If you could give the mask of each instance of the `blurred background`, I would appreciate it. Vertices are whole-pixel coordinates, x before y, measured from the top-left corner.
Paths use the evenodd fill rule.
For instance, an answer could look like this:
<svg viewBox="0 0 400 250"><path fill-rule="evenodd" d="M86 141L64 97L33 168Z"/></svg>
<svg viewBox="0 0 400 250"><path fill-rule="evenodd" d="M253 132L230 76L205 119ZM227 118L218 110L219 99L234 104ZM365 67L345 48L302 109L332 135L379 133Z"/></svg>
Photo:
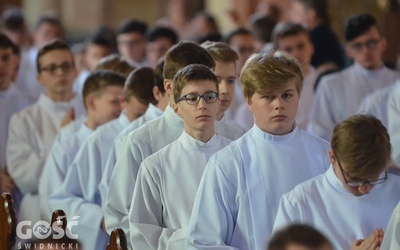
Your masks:
<svg viewBox="0 0 400 250"><path fill-rule="evenodd" d="M54 14L60 18L65 29L65 39L71 43L83 41L92 28L102 25L106 25L115 30L121 21L128 18L134 18L143 20L150 26L167 20L180 34L185 32L185 27L197 11L206 10L214 16L217 22L219 29L223 35L236 27L246 25L247 20L253 13L263 11L270 3L279 8L280 13L279 20L283 21L289 19L287 10L291 0L0 0L0 12L10 8L20 7L23 12L28 28L32 29L36 20L44 14ZM388 41L389 46L384 55L384 61L389 67L394 67L399 54L400 36L400 0L329 0L330 8L331 26L343 43L343 27L346 20L349 16L362 12L372 13L378 20Z"/></svg>

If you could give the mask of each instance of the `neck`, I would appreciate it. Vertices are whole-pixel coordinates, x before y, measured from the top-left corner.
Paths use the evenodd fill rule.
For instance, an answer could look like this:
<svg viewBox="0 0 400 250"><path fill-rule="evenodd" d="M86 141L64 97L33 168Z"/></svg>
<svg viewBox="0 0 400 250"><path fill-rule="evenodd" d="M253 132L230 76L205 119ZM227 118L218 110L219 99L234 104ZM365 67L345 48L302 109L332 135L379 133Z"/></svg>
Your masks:
<svg viewBox="0 0 400 250"><path fill-rule="evenodd" d="M185 132L197 140L205 143L209 141L212 137L214 134L214 126L211 127L213 128L207 128L203 130L193 130L191 131L185 127Z"/></svg>
<svg viewBox="0 0 400 250"><path fill-rule="evenodd" d="M216 120L220 121L224 116L224 112L218 112L216 116Z"/></svg>
<svg viewBox="0 0 400 250"><path fill-rule="evenodd" d="M306 77L309 73L309 65L304 65L303 63L302 68L302 69L304 77Z"/></svg>
<svg viewBox="0 0 400 250"><path fill-rule="evenodd" d="M88 114L88 118L85 124L86 124L87 127L93 130L94 130L99 126L94 120L91 116L90 118Z"/></svg>
<svg viewBox="0 0 400 250"><path fill-rule="evenodd" d="M163 111L165 111L166 107L167 107L168 103L167 104L161 103L163 102L158 102L156 105L156 107Z"/></svg>
<svg viewBox="0 0 400 250"><path fill-rule="evenodd" d="M48 93L47 91L47 96L54 101L59 102L67 102L71 100L74 96L74 94L71 90L71 92L65 93Z"/></svg>

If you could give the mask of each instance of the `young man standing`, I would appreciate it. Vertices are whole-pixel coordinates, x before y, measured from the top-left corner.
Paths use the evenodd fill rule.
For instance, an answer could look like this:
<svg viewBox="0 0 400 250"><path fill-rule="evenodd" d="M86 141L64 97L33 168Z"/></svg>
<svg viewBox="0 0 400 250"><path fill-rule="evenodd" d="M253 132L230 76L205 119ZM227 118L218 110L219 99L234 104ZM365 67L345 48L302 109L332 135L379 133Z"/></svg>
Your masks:
<svg viewBox="0 0 400 250"><path fill-rule="evenodd" d="M333 129L338 123L357 112L360 104L365 96L377 90L391 85L400 77L400 73L392 70L384 66L382 59L382 54L385 50L387 45L374 17L369 14L360 14L349 19L346 26L345 35L347 42L346 51L349 57L355 61L353 65L339 72L328 75L323 77L318 87L311 113L311 118L308 130L313 133L329 141L330 141Z"/></svg>
<svg viewBox="0 0 400 250"><path fill-rule="evenodd" d="M189 221L194 198L204 169L210 156L217 151L229 144L230 140L215 134L214 124L220 103L218 97L218 85L217 78L209 68L203 65L192 64L177 72L173 80L174 92L174 111L183 119L184 131L178 139L144 160L140 166L134 191L129 215L130 239L133 249L185 249L185 228Z"/></svg>
<svg viewBox="0 0 400 250"><path fill-rule="evenodd" d="M370 249L379 249L382 239L382 229L386 230L391 214L400 199L400 177L386 172L391 155L391 146L389 136L386 129L378 119L370 115L354 115L338 124L334 130L331 144L332 148L329 152L331 165L326 173L300 184L281 198L278 212L274 226L274 230L291 223L298 222L312 225L329 237L336 249L350 249L353 243L353 249L363 249L364 245L371 243Z"/></svg>
<svg viewBox="0 0 400 250"><path fill-rule="evenodd" d="M10 122L8 143L7 144L7 164L11 177L24 195L22 202L19 216L21 220L39 221L40 217L40 209L39 198L37 194L38 190L39 178L46 158L50 150L57 133L65 121L68 113L73 108L77 117L84 112L83 104L74 95L72 89L73 80L76 76L72 54L67 44L60 40L53 40L41 48L38 53L37 60L38 81L43 85L46 91L41 94L37 102L23 110L13 115Z"/></svg>
<svg viewBox="0 0 400 250"><path fill-rule="evenodd" d="M187 230L187 249L246 249L259 250L264 249L271 233L281 195L291 190L295 185L325 172L329 165L329 158L327 152L329 143L302 130L295 125L295 119L303 78L301 70L297 60L280 51L272 55L264 54L256 54L248 59L241 73L240 79L249 109L254 114L255 124L246 134L212 156L207 165L194 202L192 215Z"/></svg>

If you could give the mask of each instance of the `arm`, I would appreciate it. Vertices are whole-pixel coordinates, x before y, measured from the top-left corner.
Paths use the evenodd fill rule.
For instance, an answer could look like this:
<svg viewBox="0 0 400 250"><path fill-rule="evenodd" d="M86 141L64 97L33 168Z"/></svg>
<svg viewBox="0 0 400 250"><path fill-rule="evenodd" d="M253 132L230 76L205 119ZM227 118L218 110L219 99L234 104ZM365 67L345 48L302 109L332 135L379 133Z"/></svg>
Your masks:
<svg viewBox="0 0 400 250"><path fill-rule="evenodd" d="M281 197L278 209L273 228L273 232L274 232L287 225L296 222L304 223L304 221L302 221L300 213L295 208L290 202L287 194Z"/></svg>
<svg viewBox="0 0 400 250"><path fill-rule="evenodd" d="M168 219L162 217L168 212L166 211L163 212L162 195L162 191L159 186L161 180L158 175L154 176L147 170L146 161L144 161L139 170L137 179L134 191L129 215L130 241L134 249L158 249L160 250L169 249L169 243L174 244L173 249L184 249L185 230L182 228L166 228L164 221ZM179 237L175 236L182 235Z"/></svg>
<svg viewBox="0 0 400 250"><path fill-rule="evenodd" d="M108 233L111 233L114 228L117 227L122 228L125 232L129 242L129 224L128 217L136 179L139 166L146 156L150 155L148 146L147 148L140 147L134 142L127 140L126 144L117 156L117 161L111 176L105 209L105 222Z"/></svg>
<svg viewBox="0 0 400 250"><path fill-rule="evenodd" d="M218 166L212 157L208 162L197 192L189 224L187 228L187 234L186 245L187 249L231 249L229 250L238 249L228 245L232 242L234 236L234 232L237 216L237 210L235 202L235 197L232 193L238 190L225 175Z"/></svg>
<svg viewBox="0 0 400 250"><path fill-rule="evenodd" d="M36 193L38 190L39 178L48 153L51 145L43 145L42 140L34 129L33 126L29 126L29 122L24 119L17 114L14 114L11 119L9 129L9 135L6 149L8 170L10 175L22 193Z"/></svg>

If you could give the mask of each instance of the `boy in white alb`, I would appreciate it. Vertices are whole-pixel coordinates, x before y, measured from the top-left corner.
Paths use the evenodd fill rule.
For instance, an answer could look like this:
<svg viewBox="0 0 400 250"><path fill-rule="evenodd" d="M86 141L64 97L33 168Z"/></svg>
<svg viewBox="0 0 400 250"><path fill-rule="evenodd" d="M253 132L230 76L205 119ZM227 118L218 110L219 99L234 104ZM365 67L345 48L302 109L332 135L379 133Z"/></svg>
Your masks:
<svg viewBox="0 0 400 250"><path fill-rule="evenodd" d="M164 68L164 86L167 93L169 94L170 102L161 117L145 124L128 135L127 142L121 152L111 176L105 211L105 222L109 233L116 227L122 227L129 239L129 229L128 218L137 172L142 161L147 157L179 138L183 131L183 123L179 116L175 114L171 106L174 102L172 88L172 80L176 72L180 69L190 64L198 63L203 64L210 68L215 68L215 62L209 53L199 45L188 41L182 41L170 49L167 53ZM241 133L234 133L230 125L215 121L215 129L216 133L229 139L235 139L241 136ZM226 136L231 134L231 138Z"/></svg>
<svg viewBox="0 0 400 250"><path fill-rule="evenodd" d="M57 133L61 127L64 120L70 110L74 108L76 117L83 113L83 104L73 95L72 88L73 81L76 75L72 53L71 53L67 44L60 40L53 40L42 47L38 53L37 60L38 79L41 84L45 86L46 93L41 94L37 102L23 110L13 115L10 122L8 139L6 152L7 156L7 166L10 174L17 186L24 195L21 203L21 207L19 216L21 220L39 221L40 217L40 207L38 193L39 178L47 156L50 150Z"/></svg>
<svg viewBox="0 0 400 250"><path fill-rule="evenodd" d="M207 165L194 202L192 214L188 228L187 249L228 249L259 250L264 249L272 231L273 224L281 195L292 189L295 185L325 172L329 165L328 151L329 143L298 128L294 122L302 86L303 77L297 60L282 52L277 52L273 55L263 54L256 54L249 58L242 70L240 78L249 109L254 115L255 125L246 134L212 156Z"/></svg>
<svg viewBox="0 0 400 250"><path fill-rule="evenodd" d="M382 239L382 229L386 230L391 214L400 199L400 177L387 172L387 165L390 161L391 147L389 136L386 129L378 119L370 115L354 115L338 124L334 130L331 144L333 149L329 151L331 165L328 171L324 174L302 183L286 194L281 199L274 226L274 230L291 223L296 222L310 224L330 238L333 245L337 250L348 249L379 249Z"/></svg>
<svg viewBox="0 0 400 250"><path fill-rule="evenodd" d="M218 83L217 78L210 69L203 65L193 64L182 69L176 74L173 81L175 102L174 111L183 119L184 127L184 132L178 139L154 154L146 158L140 166L134 191L129 217L131 243L133 249L185 249L186 226L189 221L194 198L204 169L210 156L217 151L229 144L230 140L215 134L214 129L214 122L220 105L218 97Z"/></svg>
<svg viewBox="0 0 400 250"><path fill-rule="evenodd" d="M169 101L169 97L164 88L163 68L164 64L164 59L162 58L158 63L154 71L154 78L153 95L157 104L150 103L145 113L140 117L132 122L125 128L116 136L107 158L106 165L99 185L99 189L101 197L102 204L102 208L105 209L106 200L109 187L110 178L118 157L118 152L121 152L129 133L138 128L144 124L161 116L167 105Z"/></svg>
<svg viewBox="0 0 400 250"><path fill-rule="evenodd" d="M114 105L119 103L119 98L122 96L125 79L123 75L109 71L102 70L100 71L94 71L85 81L82 96L85 102L84 103L86 110L87 118L85 122L80 126L76 132L60 143L55 142L48 156L40 178L39 187L39 193L41 200L42 218L48 221L51 220L52 211L48 203L48 198L53 192L57 190L64 180L67 172L79 149L85 139L99 126L109 121L117 118L121 112L121 105Z"/></svg>
<svg viewBox="0 0 400 250"><path fill-rule="evenodd" d="M384 234L383 241L381 245L381 249L400 249L400 229L399 231L400 225L400 201L397 206L394 210L388 226Z"/></svg>
<svg viewBox="0 0 400 250"><path fill-rule="evenodd" d="M59 189L54 192L49 198L49 203L52 209L63 208L68 217L75 216L80 216L79 225L77 229L78 234L83 236L81 241L86 249L104 249L109 238L104 231L104 226L103 213L101 209L102 202L100 196L99 185L105 166L108 154L115 136L126 126L132 121L145 112L149 102L154 100L152 93L153 81L153 70L147 67L143 67L135 70L130 73L126 81L124 91L118 99L113 101L114 105L120 104L120 100L126 100L123 105L125 109L118 118L99 127L87 138L80 148L68 171L64 182Z"/></svg>
<svg viewBox="0 0 400 250"><path fill-rule="evenodd" d="M311 59L314 52L314 48L310 36L309 31L299 24L289 23L278 23L273 30L273 36L274 46L276 50L284 51L288 53L298 60L301 66L304 77L303 86L296 117L296 124L302 129L306 130L310 119L311 110L314 98L314 86L318 75L315 68L311 64Z"/></svg>
<svg viewBox="0 0 400 250"><path fill-rule="evenodd" d="M311 119L308 128L309 131L325 139L330 141L335 125L345 119L349 116L357 113L360 104L365 97L377 90L392 85L400 77L400 73L392 70L384 66L382 59L382 55L387 46L386 41L381 32L373 15L363 13L349 19L346 25L345 32L347 43L346 49L347 55L356 62L351 66L339 72L327 75L322 78L318 87L311 113Z"/></svg>

